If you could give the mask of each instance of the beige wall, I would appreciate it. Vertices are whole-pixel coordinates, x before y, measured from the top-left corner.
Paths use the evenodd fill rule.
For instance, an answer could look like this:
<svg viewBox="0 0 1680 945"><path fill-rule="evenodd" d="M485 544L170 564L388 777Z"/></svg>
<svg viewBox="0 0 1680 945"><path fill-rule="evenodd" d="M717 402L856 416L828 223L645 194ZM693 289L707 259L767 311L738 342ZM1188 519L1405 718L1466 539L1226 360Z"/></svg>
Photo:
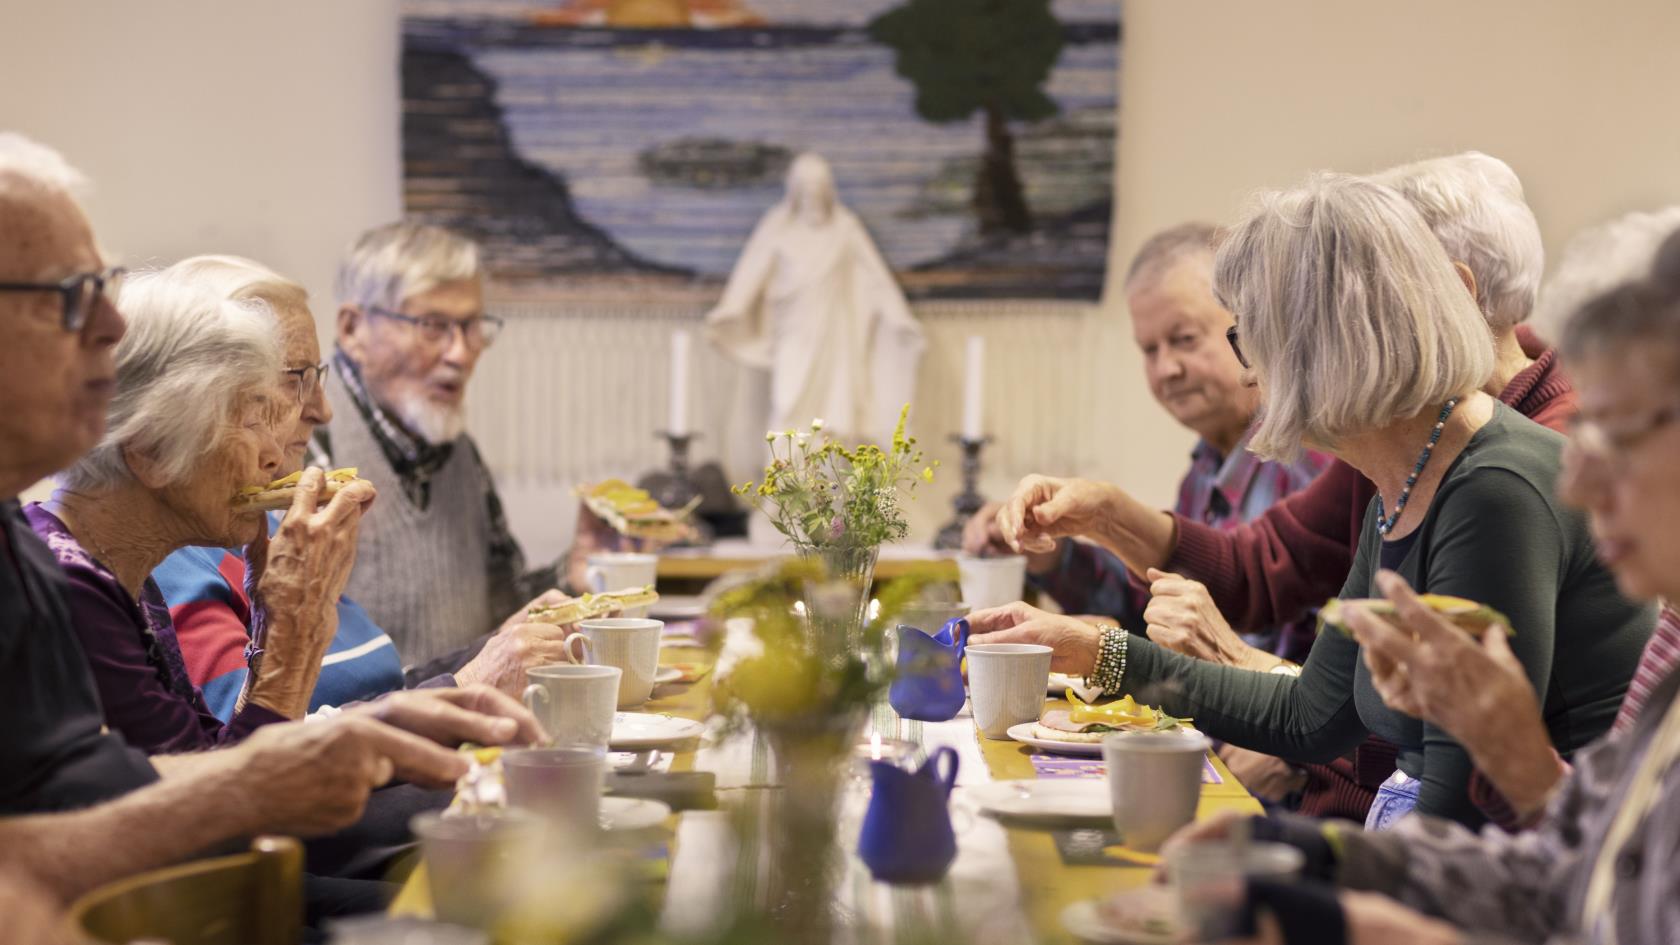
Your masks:
<svg viewBox="0 0 1680 945"><path fill-rule="evenodd" d="M1406 4L1327 3L1316 0L1129 0L1126 15L1115 270L1150 231L1191 217L1232 220L1253 188L1289 184L1313 168L1370 169L1429 154L1475 147L1507 159L1524 178L1553 252L1573 230L1626 210L1680 200L1680 127L1665 107L1680 90L1673 54L1680 46L1680 7L1655 0L1579 3L1556 0L1412 0ZM90 207L105 242L132 261L211 251L245 252L301 277L318 297L328 292L334 257L352 233L399 212L395 0L293 0L284 4L151 0L146 3L7 0L0 36L0 127L25 130L64 149L99 185ZM1037 430L998 430L1016 442L1043 442L1048 427L1061 448L1017 450L987 476L992 491L1040 464L1086 463L1157 502L1169 501L1190 441L1147 397L1121 302L1112 296L1078 331L1056 330L1066 368L1005 380L1038 390L1068 390L1094 401L1037 418ZM516 507L557 508L540 487L518 486ZM934 352L935 375L949 378L956 354ZM997 354L1021 347L1016 327L991 345ZM562 536L540 528L526 533L548 551ZM928 413L954 420L957 411L941 403ZM929 500L940 504L953 476ZM1015 399L994 392L988 405Z"/></svg>

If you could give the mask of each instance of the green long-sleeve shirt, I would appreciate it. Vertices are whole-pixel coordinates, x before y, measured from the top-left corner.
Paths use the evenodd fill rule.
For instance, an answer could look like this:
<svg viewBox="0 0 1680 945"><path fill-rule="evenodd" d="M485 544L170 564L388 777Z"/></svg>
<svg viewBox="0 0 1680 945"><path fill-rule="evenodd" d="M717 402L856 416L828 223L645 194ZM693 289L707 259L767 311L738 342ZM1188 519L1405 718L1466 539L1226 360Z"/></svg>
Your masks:
<svg viewBox="0 0 1680 945"><path fill-rule="evenodd" d="M1510 643L1536 689L1553 743L1566 756L1609 728L1655 620L1655 608L1629 602L1616 591L1613 578L1596 557L1584 517L1562 505L1554 495L1563 438L1498 404L1492 419L1473 436L1451 466L1395 568L1417 590L1466 598L1488 604L1509 617L1516 632ZM1399 746L1399 769L1421 781L1418 811L1476 826L1482 819L1466 795L1472 764L1465 750L1441 729L1387 708L1373 687L1356 643L1337 633L1323 633L1315 643L1299 677L1262 674L1192 659L1155 646L1140 634L1131 636L1126 684L1138 699L1161 703L1171 714L1191 716L1204 733L1237 745L1303 762L1325 762L1344 754L1372 733ZM1375 503L1368 511L1353 566L1340 596L1349 598L1381 596L1373 581L1383 555L1383 541L1374 528Z"/></svg>

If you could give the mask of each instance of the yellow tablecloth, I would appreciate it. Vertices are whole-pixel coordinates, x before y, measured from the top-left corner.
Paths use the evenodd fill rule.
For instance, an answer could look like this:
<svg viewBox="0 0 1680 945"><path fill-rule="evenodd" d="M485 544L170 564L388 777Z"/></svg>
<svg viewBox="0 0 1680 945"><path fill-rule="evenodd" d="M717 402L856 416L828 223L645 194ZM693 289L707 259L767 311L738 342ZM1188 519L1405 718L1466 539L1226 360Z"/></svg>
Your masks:
<svg viewBox="0 0 1680 945"><path fill-rule="evenodd" d="M1145 866L1070 866L1064 863L1049 832L1011 827L1008 831L1009 853L1017 874L1029 923L1043 943L1074 942L1060 926L1059 912L1077 900L1094 898L1149 881L1150 869ZM1030 760L1034 749L1016 742L983 739L974 732L992 780L1031 778L1037 776ZM664 689L641 711L662 712L687 718L704 719L710 708L712 673L692 685ZM1224 783L1204 786L1198 815L1205 817L1224 809L1260 813L1261 807L1215 756L1210 756ZM396 915L430 915L431 906L422 865L413 872L390 909ZM695 649L666 647L661 656L667 662L703 662L711 659L708 653ZM672 771L691 770L696 762L694 749L675 753Z"/></svg>

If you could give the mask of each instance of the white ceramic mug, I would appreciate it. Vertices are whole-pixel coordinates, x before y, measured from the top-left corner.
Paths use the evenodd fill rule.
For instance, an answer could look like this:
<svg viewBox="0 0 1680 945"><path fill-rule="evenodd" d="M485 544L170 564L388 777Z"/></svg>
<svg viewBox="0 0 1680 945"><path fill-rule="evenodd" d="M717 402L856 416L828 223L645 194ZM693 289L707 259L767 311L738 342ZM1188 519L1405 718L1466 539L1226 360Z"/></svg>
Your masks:
<svg viewBox="0 0 1680 945"><path fill-rule="evenodd" d="M587 560L586 583L592 594L656 586L658 557L650 554L612 552L590 555ZM649 609L649 604L624 611L623 617L645 617Z"/></svg>
<svg viewBox="0 0 1680 945"><path fill-rule="evenodd" d="M579 745L605 748L609 743L623 671L613 666L554 664L526 670L528 684L523 693L523 701L550 737L550 745L565 747ZM567 639L567 648L569 652L572 637Z"/></svg>
<svg viewBox="0 0 1680 945"><path fill-rule="evenodd" d="M1012 725L1038 721L1045 703L1052 656L1051 647L1035 644L996 643L992 644L971 644L966 649L970 695L975 723L987 738L1008 739L1007 731Z"/></svg>
<svg viewBox="0 0 1680 945"><path fill-rule="evenodd" d="M599 831L600 805L606 770L606 749L601 746L573 746L561 748L508 750L502 754L503 775L509 804L543 818L561 831L561 836L582 837L591 836Z"/></svg>
<svg viewBox="0 0 1680 945"><path fill-rule="evenodd" d="M658 668L659 651L663 622L649 619L620 617L582 621L574 637L581 635L587 642L586 650L589 662L596 665L617 667L622 671L617 700L618 709L640 705L650 698ZM566 643L569 657L572 637L568 637Z"/></svg>
<svg viewBox="0 0 1680 945"><path fill-rule="evenodd" d="M523 875L541 841L542 820L520 810L505 810L479 816L444 816L440 810L417 814L410 822L411 833L420 841L434 913L440 920L476 928L489 928L511 905L515 877Z"/></svg>
<svg viewBox="0 0 1680 945"><path fill-rule="evenodd" d="M1120 732L1104 736L1102 749L1112 801L1115 826L1127 847L1142 851L1156 851L1173 833L1193 820L1199 803L1204 762L1211 743L1204 735L1173 732L1150 733Z"/></svg>
<svg viewBox="0 0 1680 945"><path fill-rule="evenodd" d="M964 602L975 611L1020 600L1023 594L1026 572L1026 560L1025 556L979 557L964 554L958 556L959 581Z"/></svg>

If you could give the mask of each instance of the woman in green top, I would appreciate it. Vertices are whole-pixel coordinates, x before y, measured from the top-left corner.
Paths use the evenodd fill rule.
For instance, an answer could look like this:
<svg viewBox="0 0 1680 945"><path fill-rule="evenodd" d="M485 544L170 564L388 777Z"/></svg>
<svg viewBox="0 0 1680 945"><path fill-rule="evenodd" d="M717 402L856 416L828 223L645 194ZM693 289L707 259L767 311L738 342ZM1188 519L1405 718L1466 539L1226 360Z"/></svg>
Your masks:
<svg viewBox="0 0 1680 945"><path fill-rule="evenodd" d="M1511 643L1539 695L1554 744L1565 756L1609 728L1654 620L1654 611L1624 599L1596 557L1583 519L1553 499L1563 438L1506 409L1478 389L1494 367L1494 354L1468 269L1451 261L1416 211L1392 190L1361 178L1325 174L1294 191L1272 194L1223 244L1216 263L1215 288L1238 321L1232 341L1262 392L1262 419L1249 448L1266 458L1288 458L1304 447L1330 452L1360 470L1380 490L1365 517L1359 550L1341 597L1381 597L1372 581L1379 568L1395 569L1420 591L1468 598L1492 606L1523 630ZM1191 659L1152 645L1147 638L1014 604L970 615L976 642L1042 642L1054 646L1057 670L1090 676L1109 693L1127 692L1195 722L1212 737L1300 762L1332 761L1373 733L1399 746L1398 771L1380 793L1369 823L1381 827L1411 808L1474 825L1482 818L1466 795L1472 763L1447 733L1387 708L1373 688L1355 642L1337 633L1321 634L1298 676L1259 673ZM1102 493L1075 480L1038 480L1000 512L1001 529L1016 547L1038 548L1053 522L1057 533L1104 534Z"/></svg>

